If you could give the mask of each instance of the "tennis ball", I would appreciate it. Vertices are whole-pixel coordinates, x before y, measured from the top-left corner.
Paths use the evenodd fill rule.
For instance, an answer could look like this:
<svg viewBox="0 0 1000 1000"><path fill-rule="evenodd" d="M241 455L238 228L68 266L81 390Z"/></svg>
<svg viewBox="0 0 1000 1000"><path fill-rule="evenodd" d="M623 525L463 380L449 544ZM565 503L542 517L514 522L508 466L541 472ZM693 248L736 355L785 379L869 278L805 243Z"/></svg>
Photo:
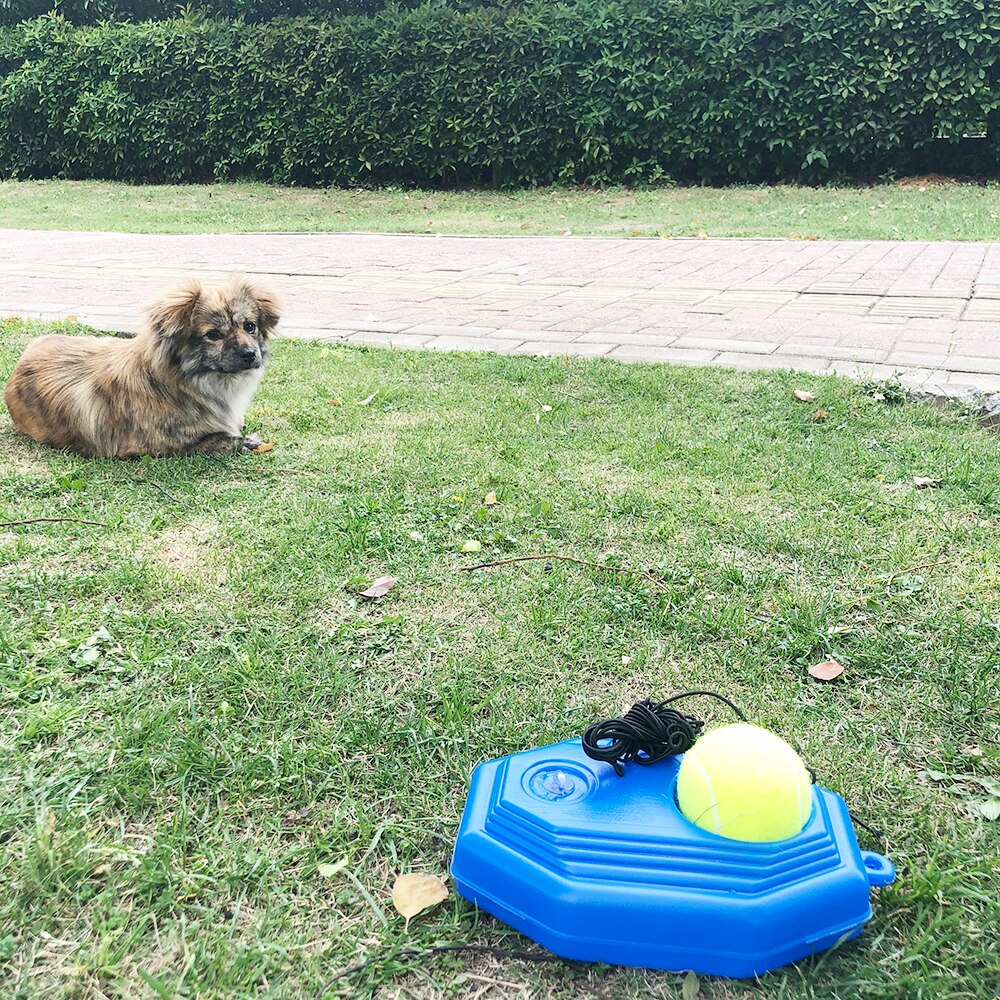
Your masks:
<svg viewBox="0 0 1000 1000"><path fill-rule="evenodd" d="M732 839L753 842L777 841L796 835L804 828L812 809L812 794L810 777L798 754L776 734L758 727L743 723L726 726L706 733L683 756L677 776L677 798L682 815L700 828Z"/></svg>

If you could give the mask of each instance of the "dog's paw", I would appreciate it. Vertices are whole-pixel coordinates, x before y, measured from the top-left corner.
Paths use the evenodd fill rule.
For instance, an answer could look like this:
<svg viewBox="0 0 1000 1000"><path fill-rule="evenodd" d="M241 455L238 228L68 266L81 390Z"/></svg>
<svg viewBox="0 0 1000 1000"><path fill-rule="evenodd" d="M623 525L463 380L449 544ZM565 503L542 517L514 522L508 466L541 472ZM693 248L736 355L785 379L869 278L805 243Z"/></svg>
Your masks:
<svg viewBox="0 0 1000 1000"><path fill-rule="evenodd" d="M254 452L261 447L266 443L256 434L250 434L243 439L240 449L242 453L250 453Z"/></svg>

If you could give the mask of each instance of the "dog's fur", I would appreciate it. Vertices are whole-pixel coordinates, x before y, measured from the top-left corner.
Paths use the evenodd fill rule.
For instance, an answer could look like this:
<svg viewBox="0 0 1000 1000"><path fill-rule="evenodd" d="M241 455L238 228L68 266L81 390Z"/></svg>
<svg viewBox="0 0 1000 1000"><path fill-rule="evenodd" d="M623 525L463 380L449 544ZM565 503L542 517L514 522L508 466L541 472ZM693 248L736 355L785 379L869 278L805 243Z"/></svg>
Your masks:
<svg viewBox="0 0 1000 1000"><path fill-rule="evenodd" d="M241 432L245 413L269 358L268 341L280 314L273 294L240 278L222 287L208 290L195 280L170 293L148 307L146 324L136 338L44 336L32 342L16 365L5 390L6 405L17 428L40 442L88 456L119 458L233 451L248 446Z"/></svg>

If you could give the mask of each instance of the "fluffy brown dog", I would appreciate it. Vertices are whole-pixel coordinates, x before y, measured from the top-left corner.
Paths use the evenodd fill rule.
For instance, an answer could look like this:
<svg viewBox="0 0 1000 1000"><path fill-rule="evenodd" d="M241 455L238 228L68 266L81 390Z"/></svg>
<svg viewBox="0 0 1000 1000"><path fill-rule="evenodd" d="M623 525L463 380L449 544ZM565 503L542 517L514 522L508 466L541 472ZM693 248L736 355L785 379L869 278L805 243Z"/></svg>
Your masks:
<svg viewBox="0 0 1000 1000"><path fill-rule="evenodd" d="M269 358L268 339L279 317L274 295L239 278L220 288L206 289L194 281L164 296L147 308L147 322L136 338L49 336L32 341L18 362L5 389L5 402L16 426L37 441L92 457L127 457L234 451L261 443L242 436L243 418Z"/></svg>

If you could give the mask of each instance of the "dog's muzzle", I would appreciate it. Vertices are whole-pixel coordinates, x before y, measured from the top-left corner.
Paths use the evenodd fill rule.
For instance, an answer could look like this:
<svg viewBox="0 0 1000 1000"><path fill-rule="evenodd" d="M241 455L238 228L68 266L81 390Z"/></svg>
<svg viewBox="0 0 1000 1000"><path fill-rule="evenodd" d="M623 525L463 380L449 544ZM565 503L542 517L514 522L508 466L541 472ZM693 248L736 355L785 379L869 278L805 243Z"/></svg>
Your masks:
<svg viewBox="0 0 1000 1000"><path fill-rule="evenodd" d="M242 370L256 369L262 366L262 357L260 351L254 348L248 347L242 347L238 353L238 359Z"/></svg>

